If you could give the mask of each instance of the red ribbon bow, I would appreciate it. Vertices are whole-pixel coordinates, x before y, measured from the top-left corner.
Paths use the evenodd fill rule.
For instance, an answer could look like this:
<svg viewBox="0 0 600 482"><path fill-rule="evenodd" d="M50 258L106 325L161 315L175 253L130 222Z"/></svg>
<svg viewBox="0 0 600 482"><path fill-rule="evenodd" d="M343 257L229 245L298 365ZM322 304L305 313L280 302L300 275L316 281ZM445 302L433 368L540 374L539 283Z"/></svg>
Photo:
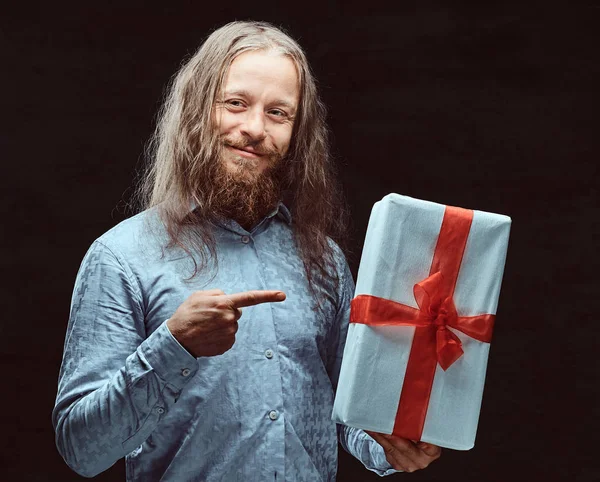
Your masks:
<svg viewBox="0 0 600 482"><path fill-rule="evenodd" d="M444 284L444 278L441 272L437 272L413 286L413 292L419 309L389 300L368 295L357 295L352 302L350 322L372 325L389 325L422 327L435 330L435 349L437 361L445 371L463 355L462 343L456 334L446 328L449 326L458 330L477 340L490 343L493 329L494 315L488 314L468 317L458 316L452 297L443 296L442 288Z"/></svg>
<svg viewBox="0 0 600 482"><path fill-rule="evenodd" d="M368 295L358 295L352 300L350 322L371 325L388 325L415 326L415 331L407 366L394 427L392 434L419 441L422 434L437 363L446 370L463 355L462 342L448 327L456 329L477 340L489 343L491 339L495 315L487 314L465 317L458 314L452 298L473 216L473 211L447 206L445 212L434 254L429 277L415 284L412 290L419 309L386 299Z"/></svg>
<svg viewBox="0 0 600 482"><path fill-rule="evenodd" d="M438 362L444 371L448 368L464 353L460 339L450 330L447 329L447 325L457 328L458 317L455 306L451 297L442 298L439 294L439 286L442 275L438 272L419 283L416 284L413 291L419 308L419 316L429 323L436 327L436 352Z"/></svg>

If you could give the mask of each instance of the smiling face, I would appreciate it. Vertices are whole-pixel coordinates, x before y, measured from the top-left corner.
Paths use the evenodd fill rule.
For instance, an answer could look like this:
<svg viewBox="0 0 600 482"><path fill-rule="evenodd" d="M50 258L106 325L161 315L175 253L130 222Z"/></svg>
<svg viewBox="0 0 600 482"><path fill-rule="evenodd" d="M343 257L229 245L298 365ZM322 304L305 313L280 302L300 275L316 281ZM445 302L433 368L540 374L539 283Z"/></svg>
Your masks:
<svg viewBox="0 0 600 482"><path fill-rule="evenodd" d="M233 60L228 72L221 92L215 106L215 120L220 138L223 143L223 162L229 172L255 177L267 169L276 165L286 154L290 144L294 120L297 112L299 99L299 87L298 76L294 62L287 56L271 51L260 50L242 53Z"/></svg>

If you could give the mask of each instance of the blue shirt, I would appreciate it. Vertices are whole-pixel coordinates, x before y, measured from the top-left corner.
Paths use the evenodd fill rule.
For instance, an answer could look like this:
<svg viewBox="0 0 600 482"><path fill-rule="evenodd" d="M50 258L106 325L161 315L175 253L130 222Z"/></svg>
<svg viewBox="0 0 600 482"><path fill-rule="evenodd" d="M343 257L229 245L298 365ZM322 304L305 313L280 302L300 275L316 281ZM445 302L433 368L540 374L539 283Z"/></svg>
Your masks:
<svg viewBox="0 0 600 482"><path fill-rule="evenodd" d="M325 294L322 310L316 312L292 234L290 213L282 204L249 233L232 221L222 221L213 227L217 243L218 270L206 270L190 280L194 262L181 248L165 249L167 234L154 208L124 221L97 239L86 253L76 278L53 417L57 448L69 466L83 476L95 476L126 456L127 481L334 481L337 467L337 433L343 446L368 468L382 475L393 472L380 446L361 430L338 426L330 418L355 285L343 255L337 250L338 289ZM175 340L165 322L193 291L218 288L228 293L267 289L283 290L287 300L244 308L233 348L219 356L195 358Z"/></svg>

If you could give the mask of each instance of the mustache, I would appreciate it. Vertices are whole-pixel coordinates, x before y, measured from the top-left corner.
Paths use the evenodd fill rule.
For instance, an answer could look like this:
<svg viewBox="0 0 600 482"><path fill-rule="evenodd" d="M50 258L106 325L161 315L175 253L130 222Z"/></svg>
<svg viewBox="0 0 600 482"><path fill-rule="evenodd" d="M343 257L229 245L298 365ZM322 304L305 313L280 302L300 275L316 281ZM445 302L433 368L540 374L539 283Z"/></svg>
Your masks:
<svg viewBox="0 0 600 482"><path fill-rule="evenodd" d="M255 152L260 155L266 155L270 157L276 156L280 155L279 151L275 148L266 146L259 143L247 142L228 139L224 139L222 143L227 146L242 150L247 148L251 148L253 152Z"/></svg>

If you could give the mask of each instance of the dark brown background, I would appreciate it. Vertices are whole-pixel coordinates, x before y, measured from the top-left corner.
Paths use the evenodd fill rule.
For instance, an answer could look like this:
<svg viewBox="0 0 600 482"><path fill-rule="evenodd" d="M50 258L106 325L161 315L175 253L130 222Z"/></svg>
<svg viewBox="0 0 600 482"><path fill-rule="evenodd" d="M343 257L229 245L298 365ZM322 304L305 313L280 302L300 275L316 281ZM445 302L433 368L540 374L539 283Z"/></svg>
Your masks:
<svg viewBox="0 0 600 482"><path fill-rule="evenodd" d="M598 3L564 6L519 2L421 3L392 10L324 0L317 5L241 2L219 7L179 1L159 8L132 2L67 4L15 2L0 15L3 189L2 270L5 282L1 344L2 378L2 480L45 481L83 480L68 469L55 449L50 419L74 279L81 259L93 240L128 215L124 207L167 80L212 29L234 19L263 19L285 27L303 45L318 78L334 136L334 149L353 214L352 267L356 274L371 204L391 191L437 202L511 215L513 224L476 445L472 452L445 451L442 458L425 471L391 478L438 481L566 480L600 481L600 465L594 458L597 441L582 443L584 435L598 432L593 370L597 332L590 299L597 298L597 282L591 277L597 237L597 117L593 102L598 89ZM341 453L338 481L379 480L348 455ZM124 481L124 465L120 462L96 479ZM582 399L574 403L576 386Z"/></svg>

